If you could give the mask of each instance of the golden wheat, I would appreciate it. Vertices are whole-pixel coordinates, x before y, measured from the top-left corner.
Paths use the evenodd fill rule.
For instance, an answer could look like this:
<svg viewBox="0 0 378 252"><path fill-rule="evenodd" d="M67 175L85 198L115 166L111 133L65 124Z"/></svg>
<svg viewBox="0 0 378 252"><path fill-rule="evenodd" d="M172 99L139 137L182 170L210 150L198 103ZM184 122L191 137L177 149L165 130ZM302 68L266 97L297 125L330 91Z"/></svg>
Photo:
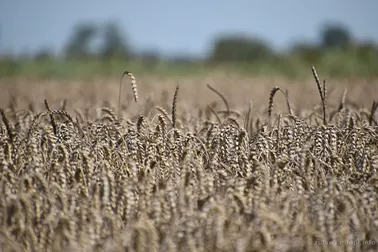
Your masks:
<svg viewBox="0 0 378 252"><path fill-rule="evenodd" d="M287 251L376 251L378 232L377 213L378 130L375 115L378 106L375 101L370 109L352 104L345 99L346 91L339 102L327 101L327 89L325 81L322 88L318 85L324 111L317 108L292 112L287 93L276 87L270 92L268 108L258 109L252 102L242 110L234 109L221 93L208 85L209 89L220 96L227 110L220 110L214 104L192 108L185 106L180 85L180 113L177 114L178 84L173 97L171 118L165 109L168 105L146 100L147 109L136 115L124 109L125 120L116 117L110 103L94 111L81 107L76 108L76 120L65 108L72 103L66 103L53 111L45 98L43 111L37 103L31 103L30 110L22 110L14 101L1 110L0 140L0 248L4 251ZM288 113L272 113L274 95L279 89L284 95L287 103ZM214 123L205 115L207 111L218 119ZM318 84L317 74L313 67L313 73Z"/></svg>

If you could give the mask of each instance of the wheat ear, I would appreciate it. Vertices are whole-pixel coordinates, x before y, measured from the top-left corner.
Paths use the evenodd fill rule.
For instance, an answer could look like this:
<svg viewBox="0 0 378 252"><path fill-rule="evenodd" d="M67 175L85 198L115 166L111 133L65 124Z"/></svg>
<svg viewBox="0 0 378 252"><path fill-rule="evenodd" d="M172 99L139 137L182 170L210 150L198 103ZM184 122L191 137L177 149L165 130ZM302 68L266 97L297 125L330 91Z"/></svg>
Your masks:
<svg viewBox="0 0 378 252"><path fill-rule="evenodd" d="M323 81L323 100L324 98L323 103L323 122L325 126L327 123L327 86L325 78Z"/></svg>
<svg viewBox="0 0 378 252"><path fill-rule="evenodd" d="M13 143L13 137L10 126L8 119L6 116L6 115L3 109L0 109L1 117L2 115L2 120L4 124L7 131L10 143Z"/></svg>
<svg viewBox="0 0 378 252"><path fill-rule="evenodd" d="M271 91L269 97L268 113L269 116L271 116L272 111L273 107L274 97L277 91L281 89L278 87L274 87Z"/></svg>
<svg viewBox="0 0 378 252"><path fill-rule="evenodd" d="M281 91L281 92L284 96L286 100L287 105L290 115L294 115L293 114L288 97L288 91L284 92L283 90L276 86L271 90L269 98L268 113L269 117L270 117L272 112L274 100L274 97L277 91Z"/></svg>
<svg viewBox="0 0 378 252"><path fill-rule="evenodd" d="M324 80L323 85L323 91L322 89L318 75L314 66L312 66L312 72L316 82L320 96L322 102L323 112L323 124L326 125L326 90L326 83Z"/></svg>
<svg viewBox="0 0 378 252"><path fill-rule="evenodd" d="M175 91L173 99L172 108L172 125L174 129L176 125L176 113L177 105L177 101L179 90L179 85L177 85Z"/></svg>
<svg viewBox="0 0 378 252"><path fill-rule="evenodd" d="M119 87L119 92L118 109L118 120L120 117L120 110L121 96L122 80L125 75L128 75L131 81L131 83L133 94L134 99L137 104L138 100L138 96L136 80L134 76L131 72L125 71L122 75L120 80Z"/></svg>

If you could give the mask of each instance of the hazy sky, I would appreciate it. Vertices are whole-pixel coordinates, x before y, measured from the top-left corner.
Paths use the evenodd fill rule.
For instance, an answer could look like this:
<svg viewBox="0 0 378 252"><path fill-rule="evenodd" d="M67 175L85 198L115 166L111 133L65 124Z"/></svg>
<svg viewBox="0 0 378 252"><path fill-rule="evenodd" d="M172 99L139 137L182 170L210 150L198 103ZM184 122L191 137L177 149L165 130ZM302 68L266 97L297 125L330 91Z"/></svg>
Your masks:
<svg viewBox="0 0 378 252"><path fill-rule="evenodd" d="M317 39L324 23L329 21L340 22L346 25L357 39L362 40L371 39L378 42L378 0L280 0L262 0L258 1L250 0L236 0L232 1L220 0L190 0L135 0L131 1L69 0L61 1L55 0L0 0L0 53L33 51L46 46L57 51L61 51L68 38L75 24L81 21L92 21L99 24L112 20L118 22L124 31L133 47L139 49L153 49L158 50L165 54L184 53L199 55L208 53L211 48L212 39L219 33L239 32L262 38L270 42L273 47L279 49L288 47L291 43L298 40L313 41Z"/></svg>

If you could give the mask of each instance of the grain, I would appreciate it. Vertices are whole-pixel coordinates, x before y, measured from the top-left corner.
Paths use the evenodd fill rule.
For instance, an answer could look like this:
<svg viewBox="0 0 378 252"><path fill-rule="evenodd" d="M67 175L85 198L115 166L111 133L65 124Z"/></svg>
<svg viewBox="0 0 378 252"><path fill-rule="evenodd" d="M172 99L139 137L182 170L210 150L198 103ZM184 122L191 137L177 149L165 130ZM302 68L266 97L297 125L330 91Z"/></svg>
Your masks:
<svg viewBox="0 0 378 252"><path fill-rule="evenodd" d="M288 104L288 93L277 87L271 91L268 104L250 100L243 106L236 107L233 99L229 99L222 109L211 103L188 105L183 97L188 98L186 84L171 86L157 88L162 92L174 92L172 104L152 95L150 101L140 102L140 106L149 105L148 110L127 107L121 111L124 118L120 119L114 112L118 102L92 100L89 104L68 100L64 110L59 102L58 110L51 110L54 99L48 97L25 104L32 107L33 111L13 102L1 110L0 135L0 236L1 251L275 251L376 251L378 191L376 174L378 167L378 127L375 121L376 104L363 106L361 102L354 104L344 98L333 99L325 84L321 88L321 99L328 100L321 106L298 106L294 114ZM287 98L287 104L281 104L273 98L278 90ZM207 109L217 118L198 115ZM324 123L324 104L328 117ZM166 112L171 105L171 116ZM292 103L295 92L291 92Z"/></svg>

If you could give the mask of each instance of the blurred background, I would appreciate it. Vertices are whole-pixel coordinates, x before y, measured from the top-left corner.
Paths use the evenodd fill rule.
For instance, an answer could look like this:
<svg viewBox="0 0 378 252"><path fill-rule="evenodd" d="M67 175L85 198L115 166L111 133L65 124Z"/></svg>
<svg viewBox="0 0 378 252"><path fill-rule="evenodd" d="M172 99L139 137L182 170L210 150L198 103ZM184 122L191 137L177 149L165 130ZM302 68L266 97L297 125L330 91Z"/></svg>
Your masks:
<svg viewBox="0 0 378 252"><path fill-rule="evenodd" d="M171 0L151 1L87 1L49 1L45 0L25 1L5 1L0 1L0 77L16 76L65 78L69 77L118 76L126 69L139 74L199 74L216 69L225 69L255 75L283 75L291 78L307 76L312 64L320 71L330 77L347 76L371 77L378 75L378 0L332 0L303 1L299 0L277 1L258 1L248 0L222 1L208 0L177 1Z"/></svg>

